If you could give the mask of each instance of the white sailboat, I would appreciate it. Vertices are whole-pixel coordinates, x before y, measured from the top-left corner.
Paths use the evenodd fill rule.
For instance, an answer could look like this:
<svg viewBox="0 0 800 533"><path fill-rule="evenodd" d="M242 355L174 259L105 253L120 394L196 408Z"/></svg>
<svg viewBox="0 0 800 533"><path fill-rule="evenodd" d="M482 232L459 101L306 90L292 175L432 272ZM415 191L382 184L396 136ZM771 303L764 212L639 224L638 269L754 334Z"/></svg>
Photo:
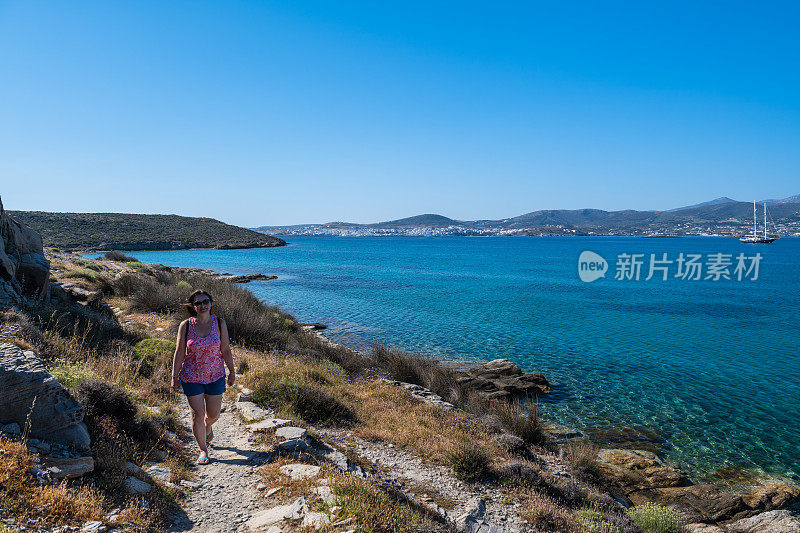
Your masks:
<svg viewBox="0 0 800 533"><path fill-rule="evenodd" d="M744 236L740 238L740 241L744 243L755 244L770 244L779 238L777 235L773 236L768 236L767 231L767 204L764 202L764 229L763 236L759 236L757 228L757 220L756 203L754 200L753 209L754 223L752 236Z"/></svg>

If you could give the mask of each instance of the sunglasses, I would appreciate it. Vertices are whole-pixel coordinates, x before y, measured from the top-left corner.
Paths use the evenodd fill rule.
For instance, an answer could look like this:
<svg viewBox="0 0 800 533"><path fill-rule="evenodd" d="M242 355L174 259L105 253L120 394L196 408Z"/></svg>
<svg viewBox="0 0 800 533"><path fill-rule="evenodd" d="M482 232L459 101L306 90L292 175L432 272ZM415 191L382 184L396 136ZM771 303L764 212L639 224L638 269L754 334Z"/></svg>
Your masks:
<svg viewBox="0 0 800 533"><path fill-rule="evenodd" d="M196 307L211 303L210 299L204 299L202 300L193 302L192 305Z"/></svg>

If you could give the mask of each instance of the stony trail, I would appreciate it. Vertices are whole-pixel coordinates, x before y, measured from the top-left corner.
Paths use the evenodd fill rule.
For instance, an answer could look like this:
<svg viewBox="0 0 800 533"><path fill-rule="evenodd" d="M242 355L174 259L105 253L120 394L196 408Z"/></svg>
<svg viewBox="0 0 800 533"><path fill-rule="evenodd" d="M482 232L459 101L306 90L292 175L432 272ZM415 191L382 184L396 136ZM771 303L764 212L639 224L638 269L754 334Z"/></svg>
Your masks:
<svg viewBox="0 0 800 533"><path fill-rule="evenodd" d="M248 433L231 408L226 404L220 418L214 425L214 438L208 451L213 461L206 465L193 465L196 474L194 481L201 486L189 492L183 505L185 516L175 516L167 531L172 532L202 532L213 533L249 531L247 521L260 504L260 496L256 488L259 478L255 468L269 461L271 453L257 449L248 439ZM190 411L183 396L180 407L182 421L187 428L191 427ZM193 439L187 444L189 449L197 451L197 446Z"/></svg>

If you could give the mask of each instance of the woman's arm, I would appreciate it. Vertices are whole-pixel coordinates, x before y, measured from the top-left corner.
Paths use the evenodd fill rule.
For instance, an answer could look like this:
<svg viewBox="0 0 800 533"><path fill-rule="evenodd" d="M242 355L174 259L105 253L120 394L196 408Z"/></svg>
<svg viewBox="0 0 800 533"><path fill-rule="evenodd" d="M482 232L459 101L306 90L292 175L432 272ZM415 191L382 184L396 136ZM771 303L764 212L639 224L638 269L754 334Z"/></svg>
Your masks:
<svg viewBox="0 0 800 533"><path fill-rule="evenodd" d="M223 358L229 370L228 379L228 386L232 386L235 382L235 378L236 374L233 359L233 355L230 347L227 326L223 319L219 319L220 327L220 333L221 345L220 347Z"/></svg>
<svg viewBox="0 0 800 533"><path fill-rule="evenodd" d="M178 331L176 342L176 348L173 359L171 385L174 390L178 391L180 387L179 375L186 352L186 320L180 324Z"/></svg>

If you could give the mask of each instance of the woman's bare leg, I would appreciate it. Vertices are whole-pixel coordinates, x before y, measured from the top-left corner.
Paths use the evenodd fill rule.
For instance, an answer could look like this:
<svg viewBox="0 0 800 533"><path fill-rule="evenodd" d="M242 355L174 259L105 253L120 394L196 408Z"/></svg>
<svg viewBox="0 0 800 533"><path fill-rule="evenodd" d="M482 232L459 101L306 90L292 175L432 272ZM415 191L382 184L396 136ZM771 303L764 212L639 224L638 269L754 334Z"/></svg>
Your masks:
<svg viewBox="0 0 800 533"><path fill-rule="evenodd" d="M205 399L203 393L198 395L188 396L187 399L191 410L192 418L192 427L194 436L201 451L201 455L208 455L207 451L206 436L207 434L205 421L206 413Z"/></svg>
<svg viewBox="0 0 800 533"><path fill-rule="evenodd" d="M206 435L211 432L212 426L218 419L220 415L222 403L222 395L209 395L205 395L205 421Z"/></svg>

